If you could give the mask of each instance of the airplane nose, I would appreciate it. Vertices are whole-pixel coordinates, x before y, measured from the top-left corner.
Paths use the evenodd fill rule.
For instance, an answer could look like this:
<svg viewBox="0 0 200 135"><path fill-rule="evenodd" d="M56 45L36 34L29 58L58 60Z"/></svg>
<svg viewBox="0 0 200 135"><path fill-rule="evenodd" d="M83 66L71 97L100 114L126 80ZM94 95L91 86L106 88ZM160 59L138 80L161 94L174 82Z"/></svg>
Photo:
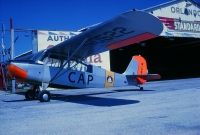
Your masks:
<svg viewBox="0 0 200 135"><path fill-rule="evenodd" d="M19 67L13 64L9 64L7 67L7 69L10 76L11 74L11 77L15 77L17 80L17 78L20 79L26 79L28 75L27 71L26 71Z"/></svg>

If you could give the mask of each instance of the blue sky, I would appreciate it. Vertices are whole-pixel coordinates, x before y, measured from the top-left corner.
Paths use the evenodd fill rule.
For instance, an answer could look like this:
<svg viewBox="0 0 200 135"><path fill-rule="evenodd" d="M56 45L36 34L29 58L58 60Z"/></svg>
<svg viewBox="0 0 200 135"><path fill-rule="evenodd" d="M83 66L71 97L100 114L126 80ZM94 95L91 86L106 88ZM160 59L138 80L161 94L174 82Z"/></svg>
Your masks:
<svg viewBox="0 0 200 135"><path fill-rule="evenodd" d="M126 11L134 8L139 9L143 9L163 3L170 0L0 0L0 24L4 23L6 29L9 30L9 18L12 17L14 21L14 28L27 29L50 30L77 30L83 27L104 21ZM19 32L14 35L19 37L15 45L16 51L15 49L15 54L17 55L31 49L31 39L30 32L26 32L20 33ZM8 32L7 31L5 43L8 48L10 45Z"/></svg>

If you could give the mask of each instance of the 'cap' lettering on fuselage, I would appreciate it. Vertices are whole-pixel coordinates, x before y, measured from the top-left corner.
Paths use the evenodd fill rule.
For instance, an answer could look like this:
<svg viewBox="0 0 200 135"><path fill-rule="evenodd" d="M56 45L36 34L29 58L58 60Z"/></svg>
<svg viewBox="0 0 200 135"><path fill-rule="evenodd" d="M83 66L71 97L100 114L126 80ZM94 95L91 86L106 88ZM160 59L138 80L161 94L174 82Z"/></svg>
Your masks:
<svg viewBox="0 0 200 135"><path fill-rule="evenodd" d="M78 74L75 72L71 72L68 74L68 78L69 82L74 83L81 84L79 83L85 84L85 77L83 73ZM93 81L93 76L92 75L88 75L87 78L87 84L88 86L90 82ZM74 79L77 77L74 77L78 75L79 76L78 79Z"/></svg>

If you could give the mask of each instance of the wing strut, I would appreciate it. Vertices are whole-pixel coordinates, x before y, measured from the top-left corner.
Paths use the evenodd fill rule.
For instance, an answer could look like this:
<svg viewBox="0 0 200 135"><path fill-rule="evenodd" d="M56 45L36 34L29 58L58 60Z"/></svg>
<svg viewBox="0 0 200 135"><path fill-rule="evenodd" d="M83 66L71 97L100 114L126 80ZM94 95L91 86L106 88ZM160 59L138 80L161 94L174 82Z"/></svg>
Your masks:
<svg viewBox="0 0 200 135"><path fill-rule="evenodd" d="M77 49L76 47L76 49L70 56L70 52L68 50L68 56L67 60L60 68L60 69L54 76L50 81L51 82L58 78L61 71L62 71L66 64L70 65L70 61L72 57L73 59L74 54L75 56L77 52L84 46L88 39L89 38L85 38L82 42L78 47ZM69 66L68 65L69 68L68 69L71 67Z"/></svg>

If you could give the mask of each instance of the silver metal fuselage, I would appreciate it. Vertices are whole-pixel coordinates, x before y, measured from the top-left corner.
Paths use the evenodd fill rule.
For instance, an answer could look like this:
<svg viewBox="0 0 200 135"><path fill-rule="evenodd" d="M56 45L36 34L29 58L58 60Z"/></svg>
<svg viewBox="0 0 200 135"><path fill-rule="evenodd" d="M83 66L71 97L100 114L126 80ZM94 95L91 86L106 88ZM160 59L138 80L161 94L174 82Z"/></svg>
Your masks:
<svg viewBox="0 0 200 135"><path fill-rule="evenodd" d="M128 81L126 76L122 74L115 73L110 71L108 71L99 67L93 66L89 66L91 67L90 71L78 71L77 69L67 68L63 68L61 72L57 74L61 68L57 67L53 67L42 64L34 63L24 63L12 62L11 64L16 66L22 69L26 72L27 72L27 77L24 81L28 83L30 83L34 85L40 85L43 83L47 83L52 87L62 87L83 88L89 88L87 87L93 88L114 87L122 86L126 86L128 85Z"/></svg>

